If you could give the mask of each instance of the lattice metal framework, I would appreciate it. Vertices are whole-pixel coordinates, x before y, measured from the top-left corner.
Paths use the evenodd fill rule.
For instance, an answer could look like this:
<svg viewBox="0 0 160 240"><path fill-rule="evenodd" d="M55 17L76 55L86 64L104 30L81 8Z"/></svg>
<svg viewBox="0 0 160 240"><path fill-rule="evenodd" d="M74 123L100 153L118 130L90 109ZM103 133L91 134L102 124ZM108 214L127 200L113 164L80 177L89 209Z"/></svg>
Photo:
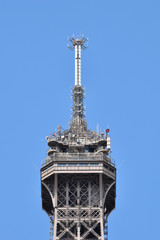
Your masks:
<svg viewBox="0 0 160 240"><path fill-rule="evenodd" d="M42 164L41 171L42 207L50 217L50 240L82 240L86 239L95 240L108 240L108 223L107 225L108 216L115 207L116 185L116 168L109 155L110 151L110 138L107 134L104 137L104 133L97 133L88 129L84 113L83 101L84 95L83 87L81 85L80 72L80 50L86 48L84 45L86 39L73 38L70 40L72 44L71 49L77 48L79 61L75 58L75 71L77 71L75 78L75 85L72 91L73 104L72 113L72 118L70 122L69 130L62 131L59 125L57 132L47 137L49 147L48 152L48 156Z"/></svg>

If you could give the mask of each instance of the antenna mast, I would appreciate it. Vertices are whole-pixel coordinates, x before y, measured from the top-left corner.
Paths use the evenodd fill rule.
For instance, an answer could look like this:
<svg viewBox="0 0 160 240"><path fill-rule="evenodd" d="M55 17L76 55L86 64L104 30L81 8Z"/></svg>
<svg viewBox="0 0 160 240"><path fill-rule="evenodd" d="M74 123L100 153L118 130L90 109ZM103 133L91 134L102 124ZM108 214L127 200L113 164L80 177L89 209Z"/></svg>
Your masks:
<svg viewBox="0 0 160 240"><path fill-rule="evenodd" d="M72 119L71 124L72 128L79 130L81 129L76 127L81 125L86 128L86 124L84 121L83 117L85 116L83 104L84 94L84 90L82 86L81 85L81 49L84 50L88 47L87 46L86 44L88 40L82 36L80 39L79 37L75 38L73 37L69 39L68 49L69 48L72 50L76 49L75 50L75 84L73 88L72 89L73 107L72 108Z"/></svg>
<svg viewBox="0 0 160 240"><path fill-rule="evenodd" d="M69 39L69 42L72 44L67 46L72 50L75 49L75 86L81 86L81 49L84 50L88 47L84 44L89 40L83 37L81 39L77 37L76 39L73 37Z"/></svg>

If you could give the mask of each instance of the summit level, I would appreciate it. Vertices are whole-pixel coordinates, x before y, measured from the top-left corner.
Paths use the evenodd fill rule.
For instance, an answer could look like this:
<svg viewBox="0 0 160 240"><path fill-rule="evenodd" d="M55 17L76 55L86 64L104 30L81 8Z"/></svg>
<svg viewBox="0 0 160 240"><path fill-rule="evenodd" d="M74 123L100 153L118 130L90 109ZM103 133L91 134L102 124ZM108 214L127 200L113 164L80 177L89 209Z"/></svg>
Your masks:
<svg viewBox="0 0 160 240"><path fill-rule="evenodd" d="M107 133L98 133L89 129L85 118L83 102L84 94L84 90L81 84L81 50L85 50L87 39L83 38L71 38L69 48L73 50L75 49L75 84L72 90L73 105L72 110L72 118L71 118L68 130L62 131L59 125L57 132L47 137L49 149L47 158L42 162L41 173L42 207L50 217L50 239L59 240L82 240L86 239L95 240L101 240L108 239L107 220L110 213L115 207L116 185L116 169L114 164L111 160L110 153L110 138Z"/></svg>

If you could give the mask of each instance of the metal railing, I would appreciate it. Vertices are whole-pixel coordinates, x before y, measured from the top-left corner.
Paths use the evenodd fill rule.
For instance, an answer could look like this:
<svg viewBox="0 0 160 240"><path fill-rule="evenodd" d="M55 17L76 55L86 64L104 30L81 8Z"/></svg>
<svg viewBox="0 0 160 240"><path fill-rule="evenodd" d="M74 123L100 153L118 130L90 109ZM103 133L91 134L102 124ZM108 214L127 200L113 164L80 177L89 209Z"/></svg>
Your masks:
<svg viewBox="0 0 160 240"><path fill-rule="evenodd" d="M52 165L48 170L48 168L42 171L43 174L47 172L48 174L48 172L53 170L54 168L54 171L92 171L90 170L95 171L103 171L104 167L103 169L103 166L79 166L80 165L74 166L67 166L69 165L63 166L58 166Z"/></svg>
<svg viewBox="0 0 160 240"><path fill-rule="evenodd" d="M100 162L105 161L109 164L113 166L115 166L115 164L110 157L109 157L102 153L97 154L93 153L54 153L51 157L47 157L46 159L42 161L41 167L43 167L48 164L52 162L84 162L88 162L88 163L93 161L94 162Z"/></svg>

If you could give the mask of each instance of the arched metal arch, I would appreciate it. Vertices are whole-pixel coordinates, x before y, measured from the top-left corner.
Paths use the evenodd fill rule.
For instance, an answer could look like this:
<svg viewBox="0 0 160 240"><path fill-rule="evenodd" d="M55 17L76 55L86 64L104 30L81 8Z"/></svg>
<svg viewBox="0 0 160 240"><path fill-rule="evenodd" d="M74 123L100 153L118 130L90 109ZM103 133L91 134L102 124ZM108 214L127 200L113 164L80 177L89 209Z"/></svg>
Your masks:
<svg viewBox="0 0 160 240"><path fill-rule="evenodd" d="M46 188L50 195L53 207L54 209L54 197L51 192L48 186L43 182L42 181L42 185Z"/></svg>
<svg viewBox="0 0 160 240"><path fill-rule="evenodd" d="M105 200L109 191L115 183L115 181L112 183L111 183L107 190L103 199L103 207L104 209Z"/></svg>

